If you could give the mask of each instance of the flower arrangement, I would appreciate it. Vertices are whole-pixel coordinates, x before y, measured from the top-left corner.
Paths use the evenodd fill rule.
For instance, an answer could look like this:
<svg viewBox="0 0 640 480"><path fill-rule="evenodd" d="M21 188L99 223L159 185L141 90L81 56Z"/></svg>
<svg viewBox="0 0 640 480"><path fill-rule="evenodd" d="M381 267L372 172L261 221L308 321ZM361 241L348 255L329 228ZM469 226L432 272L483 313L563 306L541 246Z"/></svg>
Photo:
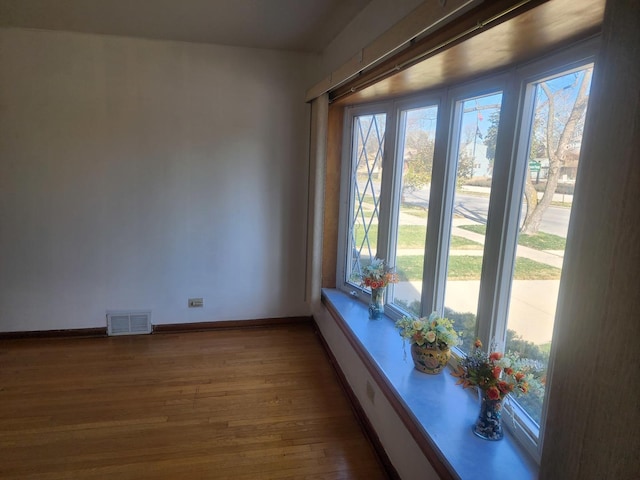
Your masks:
<svg viewBox="0 0 640 480"><path fill-rule="evenodd" d="M400 336L410 343L422 346L426 345L437 346L441 349L447 349L455 346L459 344L459 335L453 327L453 323L451 319L439 317L438 312L433 312L427 317L415 319L408 317L404 317L396 321L395 325L400 331Z"/></svg>
<svg viewBox="0 0 640 480"><path fill-rule="evenodd" d="M457 383L466 388L477 386L491 400L502 400L511 393L520 394L526 394L529 390L528 380L530 376L525 369L518 369L518 358L512 355L505 356L500 352L495 352L488 353L482 350L482 343L476 339L471 353L460 361L460 366L451 374L459 378Z"/></svg>
<svg viewBox="0 0 640 480"><path fill-rule="evenodd" d="M392 268L388 267L383 259L374 258L370 264L364 267L361 277L361 285L374 289L384 288L390 283L398 283L398 275L394 273Z"/></svg>

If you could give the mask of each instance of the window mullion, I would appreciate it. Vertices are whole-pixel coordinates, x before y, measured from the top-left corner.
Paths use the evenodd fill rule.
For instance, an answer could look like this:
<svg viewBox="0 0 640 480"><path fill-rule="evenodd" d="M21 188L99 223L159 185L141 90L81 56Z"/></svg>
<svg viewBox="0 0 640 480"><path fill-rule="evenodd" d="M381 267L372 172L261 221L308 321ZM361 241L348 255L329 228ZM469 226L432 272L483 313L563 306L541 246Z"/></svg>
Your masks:
<svg viewBox="0 0 640 480"><path fill-rule="evenodd" d="M387 111L387 120L385 134L382 164L382 175L381 190L379 199L378 222L377 252L376 256L388 260L390 253L391 211L393 181L395 173L395 150L397 130L397 116L394 111Z"/></svg>
<svg viewBox="0 0 640 480"><path fill-rule="evenodd" d="M386 258L391 266L398 269L397 244L396 234L399 227L399 217L394 213L399 211L399 205L396 204L399 196L396 191L401 188L402 180L402 173L401 169L402 159L402 148L406 131L404 119L405 115L400 111L398 107L395 107L393 120L394 124L393 133L394 142L393 146L393 150L389 149L393 154L391 159L393 174L388 176L390 185L388 189L390 194L389 200L389 220L387 234L387 254ZM395 299L395 284L388 284L388 299Z"/></svg>
<svg viewBox="0 0 640 480"><path fill-rule="evenodd" d="M427 228L427 247L425 255L422 300L422 315L427 315L435 309L442 314L444 307L444 291L446 276L448 243L451 223L450 219L453 211L452 202L453 190L444 188L455 175L456 164L452 165L448 158L457 158L457 139L450 138L455 129L451 129L454 107L450 103L449 99L445 97L438 112L438 116L429 204L429 214ZM449 145L454 145L455 152L449 152Z"/></svg>
<svg viewBox="0 0 640 480"><path fill-rule="evenodd" d="M477 326L478 336L486 346L495 343L495 349L504 350L511 275L514 267L515 245L521 201L522 166L512 160L520 149L516 140L516 121L518 114L519 82L513 73L507 81L504 90L496 148L492 184L492 194L488 212L481 286L479 298Z"/></svg>

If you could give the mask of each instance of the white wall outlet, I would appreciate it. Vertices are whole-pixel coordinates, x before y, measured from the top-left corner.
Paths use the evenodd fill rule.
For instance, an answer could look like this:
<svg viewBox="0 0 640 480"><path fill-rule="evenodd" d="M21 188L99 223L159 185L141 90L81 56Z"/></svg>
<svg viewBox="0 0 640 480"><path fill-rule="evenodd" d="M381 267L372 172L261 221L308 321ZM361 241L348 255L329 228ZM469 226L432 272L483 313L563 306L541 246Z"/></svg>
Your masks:
<svg viewBox="0 0 640 480"><path fill-rule="evenodd" d="M203 298L189 298L188 301L188 307L191 308L196 308L203 307L204 303Z"/></svg>

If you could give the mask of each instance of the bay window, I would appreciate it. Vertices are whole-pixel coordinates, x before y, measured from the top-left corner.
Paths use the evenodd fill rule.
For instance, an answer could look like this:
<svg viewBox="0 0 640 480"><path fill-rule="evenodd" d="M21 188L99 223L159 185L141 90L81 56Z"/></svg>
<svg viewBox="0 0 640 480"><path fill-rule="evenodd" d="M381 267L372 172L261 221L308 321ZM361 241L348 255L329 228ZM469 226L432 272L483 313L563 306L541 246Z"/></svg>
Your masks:
<svg viewBox="0 0 640 480"><path fill-rule="evenodd" d="M453 320L464 341L455 352L458 356L468 353L475 337L498 349L511 352L533 369L531 394L508 403L508 411L515 421L507 423L535 457L539 456L544 420L545 381L554 321L560 321L555 314L567 230L589 92L593 50L587 43L533 63L471 82L443 87L417 96L346 108L337 273L337 287L367 302L370 292L359 284L360 269L377 256L394 266L400 281L388 287L385 314L392 320L405 315L426 316L433 310Z"/></svg>

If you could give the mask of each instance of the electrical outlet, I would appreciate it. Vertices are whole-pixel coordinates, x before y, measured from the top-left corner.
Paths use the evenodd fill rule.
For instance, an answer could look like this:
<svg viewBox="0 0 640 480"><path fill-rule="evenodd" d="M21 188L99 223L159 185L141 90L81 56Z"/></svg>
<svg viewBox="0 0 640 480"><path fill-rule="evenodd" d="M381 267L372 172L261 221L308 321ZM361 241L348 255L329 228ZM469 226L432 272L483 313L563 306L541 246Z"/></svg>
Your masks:
<svg viewBox="0 0 640 480"><path fill-rule="evenodd" d="M204 303L203 298L189 298L188 301L188 307L191 308L196 308L203 307Z"/></svg>

